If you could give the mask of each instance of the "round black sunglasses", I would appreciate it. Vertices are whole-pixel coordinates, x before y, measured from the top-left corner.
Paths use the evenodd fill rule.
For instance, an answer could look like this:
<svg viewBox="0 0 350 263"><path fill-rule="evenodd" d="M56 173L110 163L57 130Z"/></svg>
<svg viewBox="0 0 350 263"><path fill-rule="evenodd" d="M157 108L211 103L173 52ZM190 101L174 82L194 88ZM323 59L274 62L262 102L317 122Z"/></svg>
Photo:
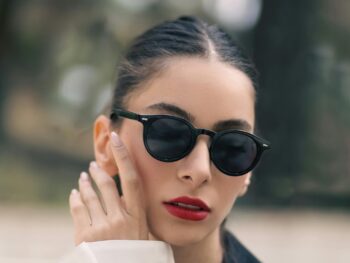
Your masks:
<svg viewBox="0 0 350 263"><path fill-rule="evenodd" d="M191 123L184 119L175 116L165 115L142 115L121 109L114 109L109 117L115 121L118 117L122 117L138 121L142 123L144 128L143 133L144 144L149 154L157 160L165 162L171 162L179 160L183 158L191 152L195 145L198 136L202 134L210 136L212 140L209 150L211 160L220 171L230 176L239 176L249 172L256 166L263 152L271 147L269 143L263 139L244 131L238 130L228 130L217 132L205 129L199 129L194 127Z"/></svg>

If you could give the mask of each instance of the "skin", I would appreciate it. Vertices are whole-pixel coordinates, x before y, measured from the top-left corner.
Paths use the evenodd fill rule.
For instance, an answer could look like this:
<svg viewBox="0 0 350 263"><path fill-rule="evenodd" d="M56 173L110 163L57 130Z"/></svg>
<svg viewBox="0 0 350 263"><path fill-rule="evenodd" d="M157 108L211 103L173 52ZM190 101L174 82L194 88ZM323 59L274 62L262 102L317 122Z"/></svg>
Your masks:
<svg viewBox="0 0 350 263"><path fill-rule="evenodd" d="M94 147L96 160L89 170L92 179L85 178L88 174L83 175L79 180L79 191L73 189L70 199L71 212L75 226L75 243L79 244L83 241L91 241L111 239L152 239L165 241L171 245L176 263L199 262L221 262L223 253L219 239L219 226L229 213L236 199L245 193L250 182L251 172L239 177L229 177L222 173L210 162L208 148L210 143L208 135L199 136L196 145L190 154L178 161L170 163L160 162L149 155L144 146L142 137L143 127L141 123L125 118L120 129L112 129L108 118L102 115L96 119L94 126ZM148 107L158 103L165 103L177 106L193 116L193 126L201 128L212 129L215 122L231 119L243 120L248 124L247 131L253 132L255 122L254 105L255 96L251 81L243 72L214 58L209 59L197 58L172 58L163 72L131 94L127 102L127 109L140 114L163 114L176 115L168 110ZM188 196L201 199L210 207L211 211L206 219L199 221L191 221L178 218L169 214L162 203L180 196ZM114 182L109 175L120 174L124 194L122 198L118 195ZM100 192L100 200L90 184L93 179ZM112 136L111 131L116 131L118 135Z"/></svg>

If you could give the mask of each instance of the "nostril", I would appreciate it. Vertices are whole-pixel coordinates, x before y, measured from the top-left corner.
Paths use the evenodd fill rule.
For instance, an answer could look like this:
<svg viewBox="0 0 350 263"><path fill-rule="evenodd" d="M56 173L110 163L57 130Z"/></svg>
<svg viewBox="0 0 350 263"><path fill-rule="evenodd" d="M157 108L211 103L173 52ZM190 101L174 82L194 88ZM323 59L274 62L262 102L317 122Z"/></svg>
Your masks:
<svg viewBox="0 0 350 263"><path fill-rule="evenodd" d="M191 176L187 175L183 176L183 178L187 180L192 180Z"/></svg>

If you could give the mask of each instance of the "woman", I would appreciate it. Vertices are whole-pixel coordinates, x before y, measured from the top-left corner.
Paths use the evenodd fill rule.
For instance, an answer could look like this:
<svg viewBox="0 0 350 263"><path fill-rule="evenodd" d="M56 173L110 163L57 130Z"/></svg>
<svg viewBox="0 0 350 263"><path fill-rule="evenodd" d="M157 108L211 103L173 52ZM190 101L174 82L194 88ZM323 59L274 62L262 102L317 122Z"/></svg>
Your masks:
<svg viewBox="0 0 350 263"><path fill-rule="evenodd" d="M168 21L154 27L135 39L120 66L117 84L109 117L101 115L96 120L94 126L94 149L96 160L90 164L89 173L82 172L79 181L79 191L74 189L70 196L70 206L75 228L75 242L77 247L63 262L174 262L178 263L197 262L205 263L238 262L259 262L232 234L224 230L224 222L237 198L245 192L252 171L264 150L269 148L268 143L253 134L255 125L255 96L256 74L253 64L244 56L237 45L222 31L215 26L210 26L195 17L181 17L173 21ZM112 176L117 174L121 182L119 193ZM96 184L99 194L92 187L93 180Z"/></svg>

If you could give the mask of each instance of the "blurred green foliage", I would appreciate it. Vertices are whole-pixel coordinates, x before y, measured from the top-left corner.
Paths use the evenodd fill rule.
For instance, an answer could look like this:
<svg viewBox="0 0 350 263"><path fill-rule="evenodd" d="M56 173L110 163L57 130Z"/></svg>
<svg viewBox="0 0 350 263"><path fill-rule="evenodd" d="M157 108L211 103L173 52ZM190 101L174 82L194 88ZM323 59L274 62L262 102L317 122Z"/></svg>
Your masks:
<svg viewBox="0 0 350 263"><path fill-rule="evenodd" d="M238 23L242 6L219 7L221 1L163 1L153 0L141 1L111 0L97 1L87 0L69 1L55 0L37 1L1 0L0 5L0 142L0 201L33 202L66 202L67 194L76 184L76 180L80 171L86 169L88 162L93 158L91 129L94 118L101 112L108 101L114 84L118 61L129 41L144 30L166 19L171 19L183 14L193 14L221 25L234 36L240 39L256 62L260 75L257 111L258 127L263 136L271 141L274 149L264 157L253 178L253 183L249 192L242 202L251 205L308 205L349 207L350 199L350 63L350 19L348 15L350 2L343 0L296 1L278 0L250 0L249 10L256 10L257 22ZM229 6L243 1L225 1Z"/></svg>

